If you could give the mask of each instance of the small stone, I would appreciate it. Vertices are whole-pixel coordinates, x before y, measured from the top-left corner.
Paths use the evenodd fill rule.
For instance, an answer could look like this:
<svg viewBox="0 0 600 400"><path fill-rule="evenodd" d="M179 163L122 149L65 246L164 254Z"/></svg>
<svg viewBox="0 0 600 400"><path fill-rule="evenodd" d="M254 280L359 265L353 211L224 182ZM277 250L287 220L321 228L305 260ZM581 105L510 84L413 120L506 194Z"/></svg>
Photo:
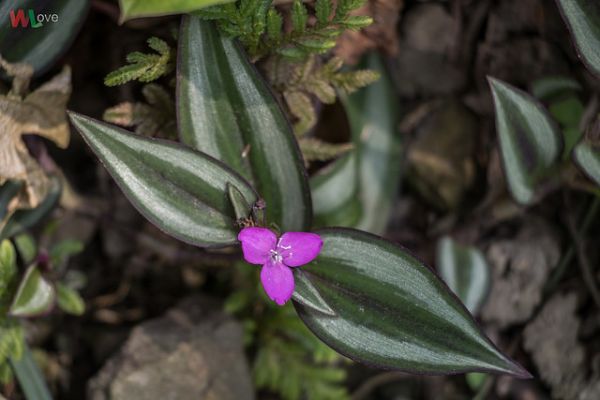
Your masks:
<svg viewBox="0 0 600 400"><path fill-rule="evenodd" d="M242 326L221 311L219 303L203 297L194 297L183 301L179 306L167 312L165 316L148 321L135 328L119 353L111 358L88 386L88 397L93 400L254 400L254 391L243 349Z"/></svg>

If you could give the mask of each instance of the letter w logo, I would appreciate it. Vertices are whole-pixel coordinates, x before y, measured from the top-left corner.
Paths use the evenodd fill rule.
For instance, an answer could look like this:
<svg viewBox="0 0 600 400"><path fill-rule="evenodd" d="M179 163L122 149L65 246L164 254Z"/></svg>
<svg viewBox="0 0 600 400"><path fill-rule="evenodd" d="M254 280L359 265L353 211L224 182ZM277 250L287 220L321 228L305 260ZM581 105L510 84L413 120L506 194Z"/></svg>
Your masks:
<svg viewBox="0 0 600 400"><path fill-rule="evenodd" d="M18 9L16 13L16 15L14 10L10 10L10 18L12 27L15 28L20 24L23 27L27 27L29 23L29 19L27 18L25 13L23 9Z"/></svg>

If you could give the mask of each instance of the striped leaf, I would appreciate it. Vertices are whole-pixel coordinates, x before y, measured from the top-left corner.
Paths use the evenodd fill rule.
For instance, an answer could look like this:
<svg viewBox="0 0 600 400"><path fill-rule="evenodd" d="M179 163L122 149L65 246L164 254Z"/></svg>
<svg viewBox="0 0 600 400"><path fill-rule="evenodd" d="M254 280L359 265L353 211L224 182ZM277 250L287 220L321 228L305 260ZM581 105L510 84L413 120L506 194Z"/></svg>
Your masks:
<svg viewBox="0 0 600 400"><path fill-rule="evenodd" d="M600 2L593 0L557 0L557 4L574 40L579 56L587 67L593 72L600 76Z"/></svg>
<svg viewBox="0 0 600 400"><path fill-rule="evenodd" d="M257 197L251 186L239 175L217 160L176 143L139 136L118 128L72 112L70 116L72 122L132 203L145 217L165 232L187 243L205 247L232 245L237 243L237 229L235 225L235 212L229 199L227 189L229 184L234 185L249 202L255 202Z"/></svg>
<svg viewBox="0 0 600 400"><path fill-rule="evenodd" d="M379 80L342 100L349 120L354 148L349 154L337 160L325 170L311 178L311 188L315 213L315 221L318 226L343 226L357 228L374 233L383 233L388 223L392 204L397 194L400 180L402 148L397 126L399 108L391 81L379 56L371 53L359 67L379 72L381 76Z"/></svg>
<svg viewBox="0 0 600 400"><path fill-rule="evenodd" d="M220 35L213 24L193 16L186 16L183 20L179 37L177 77L177 116L181 142L222 161L253 183L261 197L266 201L267 222L277 224L283 231L296 231L307 230L310 226L312 215L310 193L302 157L288 121L266 83L233 40Z"/></svg>
<svg viewBox="0 0 600 400"><path fill-rule="evenodd" d="M329 315L295 303L298 314L306 324L319 338L342 354L361 362L383 368L399 369L413 373L447 374L480 371L509 374L519 377L530 377L528 373L501 353L483 334L467 310L441 280L428 268L397 246L373 235L351 229L326 229L318 232L324 241L323 249L316 260L301 268L336 315Z"/></svg>
<svg viewBox="0 0 600 400"><path fill-rule="evenodd" d="M235 1L233 0L171 0L167 1L163 0L119 0L121 11L121 22L136 18L169 15L186 13L199 10L209 6Z"/></svg>
<svg viewBox="0 0 600 400"><path fill-rule="evenodd" d="M595 147L586 141L584 140L575 147L573 154L574 159L577 164L585 173L592 180L598 185L600 185L600 149Z"/></svg>
<svg viewBox="0 0 600 400"><path fill-rule="evenodd" d="M561 154L560 132L557 126L540 103L528 94L504 82L490 77L489 80L493 95L496 115L496 128L498 135L505 174L507 179L508 187L516 201L525 205L530 204L535 200L536 188L548 175L550 171L555 165Z"/></svg>
<svg viewBox="0 0 600 400"><path fill-rule="evenodd" d="M464 246L458 244L448 237L444 237L438 243L436 259L436 265L441 277L453 292L460 298L463 303L472 314L477 314L485 299L489 291L490 279L490 274L488 265L483 255L477 248Z"/></svg>

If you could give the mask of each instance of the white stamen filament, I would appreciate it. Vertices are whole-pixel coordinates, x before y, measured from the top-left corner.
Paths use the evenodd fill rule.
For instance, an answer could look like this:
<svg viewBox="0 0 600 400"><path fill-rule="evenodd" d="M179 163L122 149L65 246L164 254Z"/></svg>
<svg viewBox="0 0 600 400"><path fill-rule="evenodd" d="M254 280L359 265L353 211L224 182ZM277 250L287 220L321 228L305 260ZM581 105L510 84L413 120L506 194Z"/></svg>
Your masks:
<svg viewBox="0 0 600 400"><path fill-rule="evenodd" d="M270 251L271 259L275 262L279 263L282 262L283 258L281 254L276 250L271 249Z"/></svg>

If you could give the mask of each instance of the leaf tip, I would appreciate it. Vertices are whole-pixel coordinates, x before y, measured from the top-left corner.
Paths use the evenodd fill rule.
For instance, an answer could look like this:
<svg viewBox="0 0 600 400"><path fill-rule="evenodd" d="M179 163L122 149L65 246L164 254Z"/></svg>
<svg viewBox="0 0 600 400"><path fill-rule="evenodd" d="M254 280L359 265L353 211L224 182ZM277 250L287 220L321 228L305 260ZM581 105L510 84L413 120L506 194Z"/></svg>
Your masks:
<svg viewBox="0 0 600 400"><path fill-rule="evenodd" d="M510 370L510 375L518 379L531 379L535 377L527 370L519 364L517 362L511 361L509 362L511 363Z"/></svg>
<svg viewBox="0 0 600 400"><path fill-rule="evenodd" d="M505 86L510 86L510 85L503 81L492 76L488 75L487 74L486 78L491 89L494 94L498 88L507 87Z"/></svg>

